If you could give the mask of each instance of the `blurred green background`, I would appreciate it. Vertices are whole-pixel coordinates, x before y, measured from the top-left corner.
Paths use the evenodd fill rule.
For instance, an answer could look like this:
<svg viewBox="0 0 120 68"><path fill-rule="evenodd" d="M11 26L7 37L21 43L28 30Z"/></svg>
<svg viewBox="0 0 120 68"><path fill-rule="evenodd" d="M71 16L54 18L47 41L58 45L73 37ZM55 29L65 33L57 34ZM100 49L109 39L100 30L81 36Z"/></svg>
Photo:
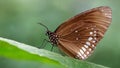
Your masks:
<svg viewBox="0 0 120 68"><path fill-rule="evenodd" d="M39 47L43 40L43 39L47 38L45 35L45 28L44 28L36 23L40 22L46 25L52 31L53 31L63 22L73 16L83 11L96 7L106 5L104 6L108 6L112 8L112 13L113 11L112 18L113 18L112 23L104 38L98 45L95 51L92 55L92 56L87 59L87 61L99 64L110 67L115 68L119 68L120 66L120 22L119 16L120 18L120 0L0 0L0 36L6 38L12 39L26 44L32 45L36 47ZM37 67L39 64L33 62L23 61L17 61L9 59L2 57L0 57L0 68L27 68L25 67L33 68L37 68ZM50 50L51 45L44 48ZM41 64L41 68L42 66L44 64ZM48 45L50 45L49 43Z"/></svg>

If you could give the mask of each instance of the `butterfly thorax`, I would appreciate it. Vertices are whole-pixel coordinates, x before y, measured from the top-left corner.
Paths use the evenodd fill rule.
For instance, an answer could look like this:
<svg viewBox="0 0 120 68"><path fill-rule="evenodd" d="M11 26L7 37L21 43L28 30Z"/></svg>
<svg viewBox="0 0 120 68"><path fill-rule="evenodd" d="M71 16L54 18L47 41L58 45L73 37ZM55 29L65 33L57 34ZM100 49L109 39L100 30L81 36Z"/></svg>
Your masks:
<svg viewBox="0 0 120 68"><path fill-rule="evenodd" d="M51 43L53 44L57 44L58 40L58 34L57 36L54 32L48 31L45 33L47 34L49 38Z"/></svg>

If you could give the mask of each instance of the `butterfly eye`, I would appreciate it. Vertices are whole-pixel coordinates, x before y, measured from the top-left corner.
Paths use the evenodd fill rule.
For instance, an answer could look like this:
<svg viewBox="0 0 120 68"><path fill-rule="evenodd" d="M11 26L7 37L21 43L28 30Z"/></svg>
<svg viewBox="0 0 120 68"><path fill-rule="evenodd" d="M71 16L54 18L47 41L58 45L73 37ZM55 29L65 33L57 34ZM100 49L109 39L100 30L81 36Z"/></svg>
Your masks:
<svg viewBox="0 0 120 68"><path fill-rule="evenodd" d="M45 34L47 37L48 33L48 32L46 32Z"/></svg>
<svg viewBox="0 0 120 68"><path fill-rule="evenodd" d="M51 32L48 30L45 35L47 36L51 35Z"/></svg>

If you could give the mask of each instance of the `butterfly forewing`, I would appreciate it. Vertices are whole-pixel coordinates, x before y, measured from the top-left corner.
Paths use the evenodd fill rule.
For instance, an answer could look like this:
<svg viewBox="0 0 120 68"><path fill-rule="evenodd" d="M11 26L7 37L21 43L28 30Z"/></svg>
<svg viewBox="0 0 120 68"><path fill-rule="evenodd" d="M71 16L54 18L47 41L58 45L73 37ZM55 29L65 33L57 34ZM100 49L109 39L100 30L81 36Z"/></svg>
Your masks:
<svg viewBox="0 0 120 68"><path fill-rule="evenodd" d="M86 59L93 51L97 44L102 38L104 35L104 34L108 28L111 22L111 9L109 7L101 6L103 7L98 7L84 12L77 15L65 22L58 27L55 32L59 37L58 41L59 43L58 42L58 47L68 55L75 58L82 59Z"/></svg>

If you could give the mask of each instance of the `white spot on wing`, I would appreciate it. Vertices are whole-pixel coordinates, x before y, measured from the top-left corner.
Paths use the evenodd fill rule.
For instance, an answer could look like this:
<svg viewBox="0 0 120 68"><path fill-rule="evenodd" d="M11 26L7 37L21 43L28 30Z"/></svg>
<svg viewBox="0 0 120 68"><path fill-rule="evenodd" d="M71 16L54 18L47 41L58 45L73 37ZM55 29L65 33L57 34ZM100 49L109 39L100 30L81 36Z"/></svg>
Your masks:
<svg viewBox="0 0 120 68"><path fill-rule="evenodd" d="M90 49L89 47L89 51L92 51L91 47Z"/></svg>
<svg viewBox="0 0 120 68"><path fill-rule="evenodd" d="M75 33L79 32L77 31L76 29Z"/></svg>
<svg viewBox="0 0 120 68"><path fill-rule="evenodd" d="M82 59L85 59L83 58L85 57L81 56Z"/></svg>
<svg viewBox="0 0 120 68"><path fill-rule="evenodd" d="M94 28L91 28L92 31Z"/></svg>
<svg viewBox="0 0 120 68"><path fill-rule="evenodd" d="M93 40L92 42L95 43L97 41Z"/></svg>
<svg viewBox="0 0 120 68"><path fill-rule="evenodd" d="M82 48L82 49L85 53L86 49L83 47Z"/></svg>
<svg viewBox="0 0 120 68"><path fill-rule="evenodd" d="M83 46L87 49L89 47L86 45Z"/></svg>
<svg viewBox="0 0 120 68"><path fill-rule="evenodd" d="M77 55L82 56L80 52L77 53L79 54Z"/></svg>
<svg viewBox="0 0 120 68"><path fill-rule="evenodd" d="M89 54L88 50L87 52L86 52L88 56Z"/></svg>
<svg viewBox="0 0 120 68"><path fill-rule="evenodd" d="M93 35L96 36L96 34Z"/></svg>
<svg viewBox="0 0 120 68"><path fill-rule="evenodd" d="M91 45L90 42L86 42L86 43L89 47Z"/></svg>
<svg viewBox="0 0 120 68"><path fill-rule="evenodd" d="M92 47L95 47L94 43L93 45L92 43Z"/></svg>
<svg viewBox="0 0 120 68"><path fill-rule="evenodd" d="M93 32L96 33L96 31Z"/></svg>
<svg viewBox="0 0 120 68"><path fill-rule="evenodd" d="M83 50L80 49L81 54L84 54Z"/></svg>
<svg viewBox="0 0 120 68"><path fill-rule="evenodd" d="M87 56L85 53L84 55L85 59Z"/></svg>
<svg viewBox="0 0 120 68"><path fill-rule="evenodd" d="M94 34L92 33L94 32L90 32L90 35Z"/></svg>
<svg viewBox="0 0 120 68"><path fill-rule="evenodd" d="M95 37L94 39L96 40L98 38Z"/></svg>
<svg viewBox="0 0 120 68"><path fill-rule="evenodd" d="M79 40L79 38L76 38L76 40Z"/></svg>
<svg viewBox="0 0 120 68"><path fill-rule="evenodd" d="M78 56L79 54L81 58L84 59L84 58L80 52L78 52Z"/></svg>
<svg viewBox="0 0 120 68"><path fill-rule="evenodd" d="M88 41L90 41L94 38L90 37L89 36Z"/></svg>
<svg viewBox="0 0 120 68"><path fill-rule="evenodd" d="M104 15L109 18L111 18L111 14L105 13Z"/></svg>

